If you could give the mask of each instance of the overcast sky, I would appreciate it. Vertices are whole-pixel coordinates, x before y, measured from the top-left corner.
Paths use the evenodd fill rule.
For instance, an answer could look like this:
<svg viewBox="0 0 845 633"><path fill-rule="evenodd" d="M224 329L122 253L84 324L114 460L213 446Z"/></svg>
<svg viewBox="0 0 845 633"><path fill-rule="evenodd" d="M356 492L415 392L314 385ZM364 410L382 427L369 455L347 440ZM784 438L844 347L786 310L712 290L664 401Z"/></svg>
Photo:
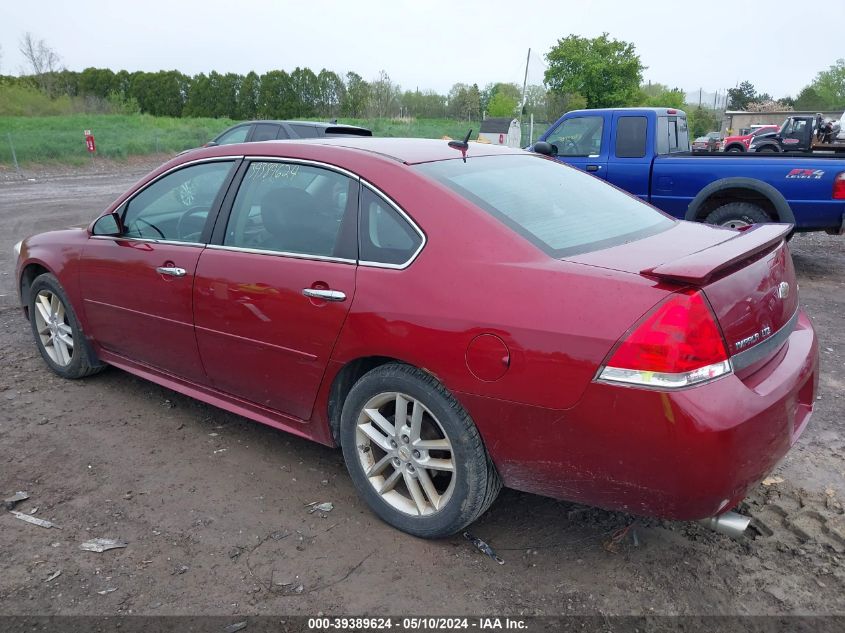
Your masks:
<svg viewBox="0 0 845 633"><path fill-rule="evenodd" d="M454 82L486 84L497 81L522 82L527 49L532 48L529 83L541 83L545 63L542 56L561 38L573 33L591 38L606 30L613 38L633 42L645 67L644 79L687 90L722 91L745 79L774 96L794 95L817 74L845 55L842 39L832 35L829 27L845 14L844 0L833 0L826 5L832 19L816 32L816 14L796 0L677 2L658 0L576 1L523 1L362 0L334 2L323 0L253 0L246 2L211 0L44 0L34 1L0 0L0 74L18 74L25 64L17 45L26 30L48 43L60 56L64 67L78 71L90 66L132 70L176 69L188 74L212 71L245 73L307 66L316 71L324 67L342 74L351 69L371 80L383 69L405 89L432 89L445 94ZM799 7L808 9L798 21L784 19ZM764 37L755 36L758 24L765 24Z"/></svg>

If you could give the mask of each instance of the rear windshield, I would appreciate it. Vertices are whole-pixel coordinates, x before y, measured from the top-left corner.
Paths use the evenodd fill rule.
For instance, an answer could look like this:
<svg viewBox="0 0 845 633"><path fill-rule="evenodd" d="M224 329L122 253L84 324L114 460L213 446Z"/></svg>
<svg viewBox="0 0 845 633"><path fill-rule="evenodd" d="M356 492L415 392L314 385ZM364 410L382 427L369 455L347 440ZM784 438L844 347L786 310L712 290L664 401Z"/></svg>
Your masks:
<svg viewBox="0 0 845 633"><path fill-rule="evenodd" d="M495 217L553 257L561 257L617 245L669 229L674 221L646 204L596 178L552 160L529 154L469 158L465 164L461 159L419 164L415 168L448 187Z"/></svg>

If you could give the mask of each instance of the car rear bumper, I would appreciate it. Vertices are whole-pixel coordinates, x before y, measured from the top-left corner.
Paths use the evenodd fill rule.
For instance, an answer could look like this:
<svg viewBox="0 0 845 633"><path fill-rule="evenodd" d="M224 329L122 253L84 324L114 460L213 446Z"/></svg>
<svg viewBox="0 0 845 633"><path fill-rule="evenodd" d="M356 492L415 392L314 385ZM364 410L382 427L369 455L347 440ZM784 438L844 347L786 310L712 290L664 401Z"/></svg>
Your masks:
<svg viewBox="0 0 845 633"><path fill-rule="evenodd" d="M737 504L776 465L800 436L812 412L818 381L818 345L814 329L804 312L780 353L750 376L729 375L698 387L671 392L592 383L577 406L565 411L554 411L459 394L478 426L506 486L534 493L642 515L681 520L695 520L721 513Z"/></svg>

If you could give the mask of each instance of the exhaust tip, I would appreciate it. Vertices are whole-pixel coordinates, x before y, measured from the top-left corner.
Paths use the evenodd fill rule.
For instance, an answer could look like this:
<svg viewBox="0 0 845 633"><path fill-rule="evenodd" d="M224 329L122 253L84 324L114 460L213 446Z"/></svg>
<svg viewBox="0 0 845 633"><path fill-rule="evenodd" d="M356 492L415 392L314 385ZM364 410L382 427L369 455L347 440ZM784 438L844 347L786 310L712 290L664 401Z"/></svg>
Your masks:
<svg viewBox="0 0 845 633"><path fill-rule="evenodd" d="M738 539L742 537L751 522L751 518L742 515L732 511L720 515L700 520L699 523L704 526L715 531L733 538Z"/></svg>

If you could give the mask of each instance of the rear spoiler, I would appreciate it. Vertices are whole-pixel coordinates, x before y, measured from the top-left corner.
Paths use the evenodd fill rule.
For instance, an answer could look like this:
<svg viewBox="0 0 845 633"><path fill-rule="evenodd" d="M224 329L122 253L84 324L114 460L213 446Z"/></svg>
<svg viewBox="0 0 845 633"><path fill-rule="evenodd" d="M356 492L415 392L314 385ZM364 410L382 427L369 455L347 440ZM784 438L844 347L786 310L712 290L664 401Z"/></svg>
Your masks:
<svg viewBox="0 0 845 633"><path fill-rule="evenodd" d="M705 249L642 271L642 275L668 280L699 285L706 283L716 274L758 254L768 250L782 241L795 229L792 224L777 223L754 225L750 228L737 233L734 237Z"/></svg>

